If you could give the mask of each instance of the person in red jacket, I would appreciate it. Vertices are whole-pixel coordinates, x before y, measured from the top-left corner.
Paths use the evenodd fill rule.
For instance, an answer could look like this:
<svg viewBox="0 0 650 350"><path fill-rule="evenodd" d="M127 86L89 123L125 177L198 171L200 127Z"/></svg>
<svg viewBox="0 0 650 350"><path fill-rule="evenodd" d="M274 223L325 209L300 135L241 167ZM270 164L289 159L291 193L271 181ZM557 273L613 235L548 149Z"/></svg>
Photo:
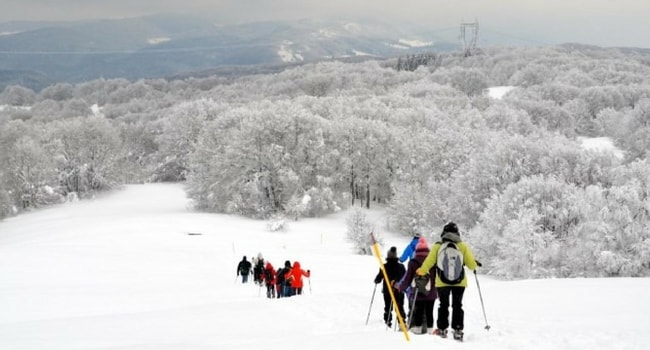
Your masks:
<svg viewBox="0 0 650 350"><path fill-rule="evenodd" d="M262 274L262 281L266 284L267 293L266 291L267 298L275 298L276 282L276 272L274 268L271 263L267 261Z"/></svg>
<svg viewBox="0 0 650 350"><path fill-rule="evenodd" d="M290 285L292 290L290 295L298 295L302 294L303 285L303 281L302 277L304 276L308 278L310 277L310 270L306 270L306 271L302 269L300 264L298 261L294 261L293 267L285 275L285 279Z"/></svg>

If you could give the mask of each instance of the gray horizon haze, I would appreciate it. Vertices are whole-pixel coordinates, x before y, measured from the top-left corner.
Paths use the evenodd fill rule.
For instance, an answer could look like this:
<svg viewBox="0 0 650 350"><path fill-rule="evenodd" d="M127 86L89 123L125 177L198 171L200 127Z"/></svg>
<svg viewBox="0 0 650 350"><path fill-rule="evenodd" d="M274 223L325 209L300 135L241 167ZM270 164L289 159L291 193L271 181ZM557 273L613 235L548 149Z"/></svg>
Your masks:
<svg viewBox="0 0 650 350"><path fill-rule="evenodd" d="M258 21L333 18L350 20L361 19L372 19L393 24L407 23L429 28L433 30L459 26L461 22L478 20L481 31L488 31L542 45L572 42L608 47L633 47L650 48L650 1L630 0L459 0L413 0L407 1L385 0L331 0L327 1L267 0L190 0L181 1L161 0L156 1L146 0L135 1L117 0L108 1L86 0L24 0L18 1L0 0L0 22L27 21L70 21L125 18L156 14L193 14L213 18L218 23L227 24Z"/></svg>

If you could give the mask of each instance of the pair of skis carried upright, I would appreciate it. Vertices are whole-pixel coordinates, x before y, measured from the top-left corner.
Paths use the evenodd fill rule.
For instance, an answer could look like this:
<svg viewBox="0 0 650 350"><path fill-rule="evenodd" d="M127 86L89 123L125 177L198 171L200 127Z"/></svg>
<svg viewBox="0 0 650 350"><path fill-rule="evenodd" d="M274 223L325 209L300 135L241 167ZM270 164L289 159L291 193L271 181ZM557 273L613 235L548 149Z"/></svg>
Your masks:
<svg viewBox="0 0 650 350"><path fill-rule="evenodd" d="M393 308L395 311L401 329L407 341L410 341L410 339L406 325L397 305L396 299L393 290L392 286L390 286L390 282L382 260L381 255L380 249L376 241L373 233L370 233L371 239L373 244L373 248L374 254L378 260L380 267L384 277L384 283L387 283L389 292L391 299Z"/></svg>

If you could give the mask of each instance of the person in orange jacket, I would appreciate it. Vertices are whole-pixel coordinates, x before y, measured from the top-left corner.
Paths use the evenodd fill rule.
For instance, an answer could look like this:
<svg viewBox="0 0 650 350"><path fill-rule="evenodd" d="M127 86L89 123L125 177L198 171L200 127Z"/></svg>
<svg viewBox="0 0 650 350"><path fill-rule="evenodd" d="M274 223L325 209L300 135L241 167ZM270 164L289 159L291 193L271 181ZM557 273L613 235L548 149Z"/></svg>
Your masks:
<svg viewBox="0 0 650 350"><path fill-rule="evenodd" d="M303 281L302 277L304 276L308 278L310 277L310 270L306 270L306 271L302 269L300 264L298 261L294 261L293 267L285 275L285 280L289 282L292 288L291 295L298 295L302 294L303 285Z"/></svg>

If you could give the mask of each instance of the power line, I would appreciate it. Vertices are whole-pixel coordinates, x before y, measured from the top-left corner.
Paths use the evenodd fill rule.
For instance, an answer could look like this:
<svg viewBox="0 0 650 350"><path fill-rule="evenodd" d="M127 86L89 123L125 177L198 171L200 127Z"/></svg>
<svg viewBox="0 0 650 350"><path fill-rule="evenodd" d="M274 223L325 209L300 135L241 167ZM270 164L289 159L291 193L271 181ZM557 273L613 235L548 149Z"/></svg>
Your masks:
<svg viewBox="0 0 650 350"><path fill-rule="evenodd" d="M547 46L548 45L552 45L552 44L548 42L544 42L539 40L520 37L516 36L496 30L487 28L484 26L481 28L488 33L497 35L511 39L514 39L522 42L526 42L531 44Z"/></svg>

